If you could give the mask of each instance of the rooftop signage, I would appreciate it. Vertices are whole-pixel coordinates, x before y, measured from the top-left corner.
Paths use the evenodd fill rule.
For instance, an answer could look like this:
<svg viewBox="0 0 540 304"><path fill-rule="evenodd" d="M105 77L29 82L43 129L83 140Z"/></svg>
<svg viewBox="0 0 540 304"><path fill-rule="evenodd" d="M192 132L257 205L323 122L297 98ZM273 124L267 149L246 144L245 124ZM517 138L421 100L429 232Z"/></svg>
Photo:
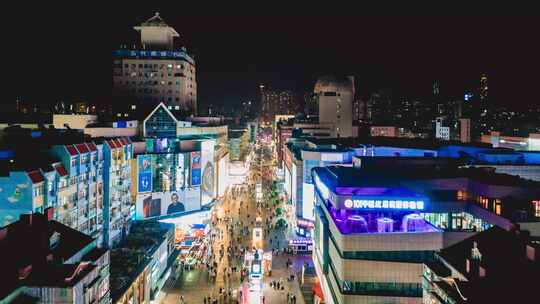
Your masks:
<svg viewBox="0 0 540 304"><path fill-rule="evenodd" d="M347 209L367 209L371 210L376 209L401 210L409 210L420 211L424 210L426 204L424 200L404 198L393 198L365 199L358 199L354 198L352 199L346 199L342 205Z"/></svg>
<svg viewBox="0 0 540 304"><path fill-rule="evenodd" d="M193 64L194 64L193 58L183 51L159 51L137 50L117 50L113 52L113 56L118 57L125 57L148 58L161 58L166 59L170 58L175 59L183 59Z"/></svg>

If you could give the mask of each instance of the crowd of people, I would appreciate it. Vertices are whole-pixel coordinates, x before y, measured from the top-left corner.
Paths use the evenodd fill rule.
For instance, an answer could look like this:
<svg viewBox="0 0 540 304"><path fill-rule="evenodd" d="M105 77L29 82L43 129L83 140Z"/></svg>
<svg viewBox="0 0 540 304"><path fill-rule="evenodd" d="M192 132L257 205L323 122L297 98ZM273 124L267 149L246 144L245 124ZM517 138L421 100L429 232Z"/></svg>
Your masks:
<svg viewBox="0 0 540 304"><path fill-rule="evenodd" d="M206 280L215 287L212 291L205 295L202 302L208 304L240 303L242 296L242 289L237 287L247 280L248 270L244 266L244 260L247 251L253 250L251 234L257 217L260 216L262 220L262 227L268 243L268 250L272 250L272 255L279 255L286 252L287 243L285 239L274 231L277 227L273 221L277 217L276 206L265 200L249 204L255 200L254 196L255 188L254 180L260 180L251 176L246 184L232 186L224 199L214 206L214 211L207 236L209 245L205 256L194 266L206 272ZM286 292L287 304L296 304L296 295L289 290L290 283L294 277L294 273L289 271L290 275L284 283L283 277L269 282L272 292L279 292L284 298ZM287 258L286 268L290 269L292 264L291 260ZM181 295L181 303L185 303L184 297ZM270 267L269 275L272 275Z"/></svg>

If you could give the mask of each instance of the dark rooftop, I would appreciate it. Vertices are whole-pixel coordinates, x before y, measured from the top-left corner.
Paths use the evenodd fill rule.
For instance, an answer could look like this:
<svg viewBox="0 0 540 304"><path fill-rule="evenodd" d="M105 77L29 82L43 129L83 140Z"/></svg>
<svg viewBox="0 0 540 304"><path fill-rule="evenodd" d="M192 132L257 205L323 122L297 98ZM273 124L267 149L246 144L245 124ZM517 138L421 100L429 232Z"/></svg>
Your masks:
<svg viewBox="0 0 540 304"><path fill-rule="evenodd" d="M38 213L31 215L22 215L20 220L5 227L0 230L0 269L2 269L2 284L0 284L0 300L19 287L27 285L42 286L66 286L66 278L72 276L77 265L67 265L63 263L94 242L94 239L69 227L49 219L44 215ZM19 279L20 271L27 272L25 279ZM72 283L76 282L85 272L73 278ZM90 267L84 271L91 271ZM57 241L53 242L56 237Z"/></svg>
<svg viewBox="0 0 540 304"><path fill-rule="evenodd" d="M174 225L150 221L135 222L131 228L127 237L119 247L111 250L110 273L110 283L111 299L114 301L123 295L123 294L149 262L152 255L164 239L169 231L173 229Z"/></svg>
<svg viewBox="0 0 540 304"><path fill-rule="evenodd" d="M537 298L537 281L531 278L540 278L540 269L538 261L529 260L526 255L526 247L528 240L527 234L510 231L510 232L495 226L487 230L454 245L442 250L439 255L454 268L466 277L468 281L457 281L463 295L468 299L467 303L530 303L532 299ZM470 271L467 271L466 263L467 259L472 260L471 253L475 243L480 254L479 264L485 271L485 276L481 277L477 271L473 271L474 265L470 266Z"/></svg>

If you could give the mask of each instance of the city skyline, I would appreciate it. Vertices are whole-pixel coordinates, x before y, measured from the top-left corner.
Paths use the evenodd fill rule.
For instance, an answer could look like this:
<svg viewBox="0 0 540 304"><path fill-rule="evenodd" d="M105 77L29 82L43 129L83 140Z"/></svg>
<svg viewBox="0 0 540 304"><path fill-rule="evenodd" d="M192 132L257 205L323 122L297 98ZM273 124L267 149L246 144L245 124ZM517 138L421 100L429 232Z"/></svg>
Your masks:
<svg viewBox="0 0 540 304"><path fill-rule="evenodd" d="M9 11L4 63L8 83L0 118L0 265L1 273L0 303L104 303L127 304L160 303L248 304L471 303L529 303L538 298L534 278L540 278L540 105L535 102L539 47L534 40L540 17L491 14L492 7L428 11L428 7L355 8L328 2L322 11L314 12L315 4L299 7L261 6L249 13L227 3L227 10L208 6L201 12L182 2L172 7L144 7L131 3L105 9L32 7L32 12Z"/></svg>
<svg viewBox="0 0 540 304"><path fill-rule="evenodd" d="M415 15L409 17L397 16L357 16L290 14L278 18L270 13L255 15L218 15L211 13L205 16L176 14L174 10L141 8L122 14L115 10L105 13L101 22L92 22L79 11L55 19L56 13L49 17L32 16L33 21L22 26L14 32L14 44L19 45L14 78L14 92L5 97L9 100L20 99L31 103L51 104L60 100L69 101L80 100L100 104L109 104L112 98L111 52L122 44L136 43L137 34L132 27L149 18L157 11L180 35L179 40L197 59L199 102L201 107L230 105L238 108L243 100L258 100L258 84L263 83L297 92L312 90L318 76L326 74L350 74L356 76L359 96L365 96L377 89L386 89L394 95L421 99L431 93L433 81L439 81L442 96L462 97L465 91L478 93L481 73L487 73L490 81L489 103L507 106L526 106L535 98L534 73L539 62L533 55L539 50L531 38L538 22L535 18L517 16L501 18L468 16L464 17ZM36 52L35 45L55 45L38 52L48 60L40 63L48 76L38 82L34 90L24 90L26 72L36 66L34 60L24 60ZM48 24L57 31L57 37L35 37L27 41L22 34L38 23ZM64 23L70 23L70 27L59 27Z"/></svg>

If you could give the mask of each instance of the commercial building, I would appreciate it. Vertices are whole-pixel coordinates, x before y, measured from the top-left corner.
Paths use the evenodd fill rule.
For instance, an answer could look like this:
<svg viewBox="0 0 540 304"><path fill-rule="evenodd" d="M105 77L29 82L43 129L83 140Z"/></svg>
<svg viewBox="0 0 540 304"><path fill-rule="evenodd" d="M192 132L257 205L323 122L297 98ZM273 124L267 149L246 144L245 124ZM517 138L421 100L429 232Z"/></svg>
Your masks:
<svg viewBox="0 0 540 304"><path fill-rule="evenodd" d="M338 164L344 166L361 165L362 162L366 163L365 157L386 158L407 158L414 157L423 162L422 158L448 158L460 161L460 165L467 166L487 167L497 172L517 176L530 180L540 180L540 154L532 152L524 152L494 149L487 145L480 144L442 143L425 140L414 140L403 138L386 138L382 137L361 139L341 138L289 138L281 151L283 156L282 160L284 191L287 198L295 207L296 213L299 220L313 220L314 193L312 180L310 175L312 168Z"/></svg>
<svg viewBox="0 0 540 304"><path fill-rule="evenodd" d="M115 89L119 90L136 99L137 103L125 105L135 110L140 104L150 104L154 105L162 102L175 108L193 114L197 114L197 88L195 59L183 48L176 48L174 44L174 38L179 37L178 33L163 20L157 12L156 15L134 28L140 33L140 46L135 49L122 48L113 52L113 84Z"/></svg>
<svg viewBox="0 0 540 304"><path fill-rule="evenodd" d="M313 256L326 303L422 303L422 282L423 264L434 260L435 252L453 245L479 232L496 226L509 231L519 227L533 231L538 224L537 199L540 195L540 184L526 181L515 177L491 173L485 170L468 168L458 168L453 159L433 158L392 158L363 157L356 168L335 166L312 169L312 177L315 185L316 203Z"/></svg>
<svg viewBox="0 0 540 304"><path fill-rule="evenodd" d="M176 138L146 139L146 151L136 156L137 175L133 175L133 183L137 185L133 188L136 199L136 205L135 218L140 219L159 217L177 216L187 212L200 210L204 206L210 204L219 196L223 195L227 186L228 162L227 157L223 157L218 160L215 156L215 138L207 136L181 136Z"/></svg>
<svg viewBox="0 0 540 304"><path fill-rule="evenodd" d="M0 303L110 303L109 282L109 250L98 248L96 239L53 220L53 209L45 209L45 215L38 213L22 215L20 220L0 229L0 264L1 271Z"/></svg>

